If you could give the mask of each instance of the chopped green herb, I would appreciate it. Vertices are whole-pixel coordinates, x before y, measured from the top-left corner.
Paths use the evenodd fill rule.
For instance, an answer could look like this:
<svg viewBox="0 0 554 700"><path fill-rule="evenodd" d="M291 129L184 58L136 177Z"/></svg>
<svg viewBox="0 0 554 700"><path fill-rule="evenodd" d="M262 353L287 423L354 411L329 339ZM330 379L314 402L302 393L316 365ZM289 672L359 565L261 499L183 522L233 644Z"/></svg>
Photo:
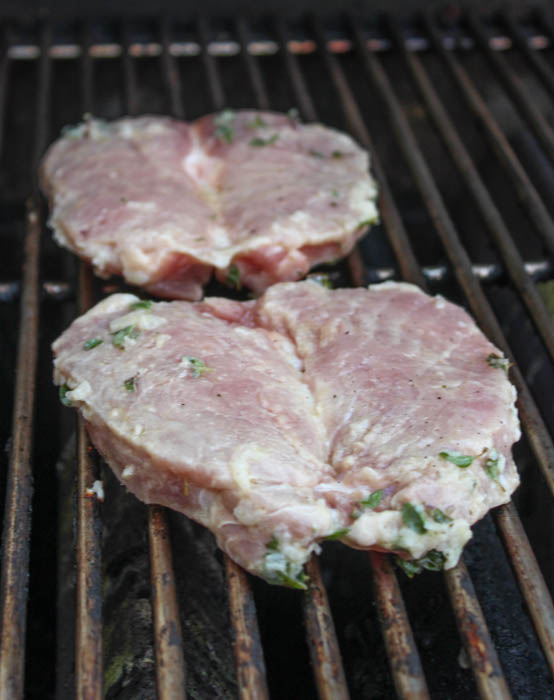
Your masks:
<svg viewBox="0 0 554 700"><path fill-rule="evenodd" d="M232 142L234 134L232 126L236 114L231 110L224 110L224 111L215 116L213 121L215 126L214 136L219 140L228 143Z"/></svg>
<svg viewBox="0 0 554 700"><path fill-rule="evenodd" d="M361 505L367 508L374 509L381 503L383 492L382 488L373 492L365 499L361 500Z"/></svg>
<svg viewBox="0 0 554 700"><path fill-rule="evenodd" d="M278 551L279 549L279 544L278 540L274 534L271 539L266 543L266 549L273 551Z"/></svg>
<svg viewBox="0 0 554 700"><path fill-rule="evenodd" d="M280 584L294 589L303 590L307 590L308 587L306 582L310 579L302 572L295 578L294 578L288 574L278 571L277 570L274 577L275 581Z"/></svg>
<svg viewBox="0 0 554 700"><path fill-rule="evenodd" d="M506 372L509 368L511 363L508 358L504 358L494 353L490 353L487 358L487 363L493 368L502 369Z"/></svg>
<svg viewBox="0 0 554 700"><path fill-rule="evenodd" d="M492 449L489 454L489 456L486 460L484 466L485 472L491 479L496 480L500 474L504 461L504 457L498 453L497 449Z"/></svg>
<svg viewBox="0 0 554 700"><path fill-rule="evenodd" d="M326 157L324 154L319 151L312 149L311 148L308 152L309 155L316 158L323 159Z"/></svg>
<svg viewBox="0 0 554 700"><path fill-rule="evenodd" d="M123 384L125 388L128 392L135 392L136 390L136 377L132 377L126 380L125 380Z"/></svg>
<svg viewBox="0 0 554 700"><path fill-rule="evenodd" d="M300 117L299 112L297 108L292 108L288 110L287 114L288 118L291 122L295 123L300 121Z"/></svg>
<svg viewBox="0 0 554 700"><path fill-rule="evenodd" d="M332 158L337 159L338 159L342 158L344 154L341 152L336 150L332 152Z"/></svg>
<svg viewBox="0 0 554 700"><path fill-rule="evenodd" d="M404 571L409 578L413 578L417 574L421 573L423 569L431 571L439 571L443 568L446 558L444 554L437 550L431 550L425 555L419 559L407 560L397 556L396 561L397 565Z"/></svg>
<svg viewBox="0 0 554 700"><path fill-rule="evenodd" d="M200 377L204 374L213 371L210 367L209 369L202 360L198 358L184 356L182 358L182 362L187 362L192 369L193 374L193 378L196 379Z"/></svg>
<svg viewBox="0 0 554 700"><path fill-rule="evenodd" d="M153 303L152 300L141 300L139 301L134 303L130 305L130 309L132 310L149 309L151 308Z"/></svg>
<svg viewBox="0 0 554 700"><path fill-rule="evenodd" d="M86 352L98 346L104 342L103 339L99 338L93 338L89 339L84 343L83 348Z"/></svg>
<svg viewBox="0 0 554 700"><path fill-rule="evenodd" d="M427 531L425 525L424 517L417 507L409 503L404 503L402 507L402 520L405 525L419 534L423 534Z"/></svg>
<svg viewBox="0 0 554 700"><path fill-rule="evenodd" d="M253 129L262 128L268 125L267 124L259 115L257 115L254 120L250 122L246 125L248 129Z"/></svg>
<svg viewBox="0 0 554 700"><path fill-rule="evenodd" d="M332 196L336 198L340 197L339 196L339 192L335 189L331 191Z"/></svg>
<svg viewBox="0 0 554 700"><path fill-rule="evenodd" d="M125 338L136 339L140 335L140 331L136 329L134 325L130 325L113 334L112 342L113 346L123 350L125 349Z"/></svg>
<svg viewBox="0 0 554 700"><path fill-rule="evenodd" d="M428 512L430 516L435 522L440 523L444 523L451 522L453 518L451 518L438 508L429 508Z"/></svg>
<svg viewBox="0 0 554 700"><path fill-rule="evenodd" d="M351 528L341 528L332 533L325 537L326 540L334 540L339 539L343 537L349 533L350 529Z"/></svg>
<svg viewBox="0 0 554 700"><path fill-rule="evenodd" d="M324 287L329 289L333 289L333 285L329 275L325 274L314 274L309 276L309 280L313 281Z"/></svg>
<svg viewBox="0 0 554 700"><path fill-rule="evenodd" d="M241 287L240 278L240 273L238 268L236 264L232 264L229 269L229 271L226 280L227 284L239 291Z"/></svg>
<svg viewBox="0 0 554 700"><path fill-rule="evenodd" d="M440 457L452 463L461 468L466 468L470 466L473 462L476 457L468 455L464 455L455 451L447 450L439 453Z"/></svg>
<svg viewBox="0 0 554 700"><path fill-rule="evenodd" d="M359 222L358 227L359 228L366 227L371 225L374 223L374 219L369 219Z"/></svg>
<svg viewBox="0 0 554 700"><path fill-rule="evenodd" d="M262 147L274 144L279 138L279 134L276 133L266 139L260 138L259 137L251 139L249 143L250 146Z"/></svg>
<svg viewBox="0 0 554 700"><path fill-rule="evenodd" d="M59 399L64 406L70 406L72 405L69 399L67 397L66 399L66 394L70 391L71 391L70 387L66 384L65 383L59 387Z"/></svg>

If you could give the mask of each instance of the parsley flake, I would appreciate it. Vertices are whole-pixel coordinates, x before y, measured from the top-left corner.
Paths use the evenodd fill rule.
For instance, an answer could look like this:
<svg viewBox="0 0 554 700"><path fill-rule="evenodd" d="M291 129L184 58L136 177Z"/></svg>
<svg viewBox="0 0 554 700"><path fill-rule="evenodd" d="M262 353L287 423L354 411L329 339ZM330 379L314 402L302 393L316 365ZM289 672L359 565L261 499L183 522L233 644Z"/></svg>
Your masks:
<svg viewBox="0 0 554 700"><path fill-rule="evenodd" d="M433 520L438 523L447 523L452 521L452 518L451 518L438 508L429 508L427 511Z"/></svg>
<svg viewBox="0 0 554 700"><path fill-rule="evenodd" d="M490 367L497 369L502 369L507 372L511 364L509 360L500 356L495 353L490 353L487 358L487 362Z"/></svg>
<svg viewBox="0 0 554 700"><path fill-rule="evenodd" d="M358 228L366 227L371 225L374 223L374 219L367 219L358 223Z"/></svg>
<svg viewBox="0 0 554 700"><path fill-rule="evenodd" d="M141 300L130 305L130 309L133 310L147 309L147 310L151 308L153 303L152 300L148 300L144 299L146 300Z"/></svg>
<svg viewBox="0 0 554 700"><path fill-rule="evenodd" d="M422 509L410 503L404 503L402 506L402 520L405 525L419 534L423 534L427 531L425 526L424 517L420 511Z"/></svg>
<svg viewBox="0 0 554 700"><path fill-rule="evenodd" d="M475 457L470 455L463 455L456 451L448 450L440 451L439 455L441 458L452 463L461 468L466 468L470 466L474 461Z"/></svg>
<svg viewBox="0 0 554 700"><path fill-rule="evenodd" d="M340 151L334 150L331 155L333 159L338 159L342 158L344 154Z"/></svg>
<svg viewBox="0 0 554 700"><path fill-rule="evenodd" d="M112 342L113 346L125 351L125 338L136 339L140 335L140 331L136 329L134 325L129 325L113 334Z"/></svg>
<svg viewBox="0 0 554 700"><path fill-rule="evenodd" d="M307 590L308 586L307 585L308 577L302 572L295 578L281 571L277 571L274 576L274 580L278 583L285 586L295 589L302 590Z"/></svg>
<svg viewBox="0 0 554 700"><path fill-rule="evenodd" d="M65 383L59 387L59 391L58 393L60 402L65 406L72 406L71 401L65 395L72 389Z"/></svg>
<svg viewBox="0 0 554 700"><path fill-rule="evenodd" d="M248 129L253 129L262 128L268 125L267 124L259 115L257 115L254 120L250 122L246 125Z"/></svg>
<svg viewBox="0 0 554 700"><path fill-rule="evenodd" d="M326 540L334 540L339 539L343 537L349 533L350 529L351 528L341 528L330 534L325 537Z"/></svg>
<svg viewBox="0 0 554 700"><path fill-rule="evenodd" d="M407 560L400 557L396 557L396 563L406 574L409 578L413 578L417 574L421 573L425 569L431 571L438 571L442 570L446 559L445 555L441 552L437 550L430 550L427 554L418 559L411 560Z"/></svg>
<svg viewBox="0 0 554 700"><path fill-rule="evenodd" d="M272 551L278 551L279 549L279 542L275 535L273 535L271 539L266 543L266 549Z"/></svg>
<svg viewBox="0 0 554 700"><path fill-rule="evenodd" d="M239 291L241 287L240 278L240 273L238 268L236 264L232 264L229 269L226 279L227 284Z"/></svg>
<svg viewBox="0 0 554 700"><path fill-rule="evenodd" d="M266 139L261 138L257 137L250 140L249 145L256 147L262 147L274 144L279 138L279 134L276 133Z"/></svg>
<svg viewBox="0 0 554 700"><path fill-rule="evenodd" d="M134 376L124 381L123 384L125 388L128 392L135 392L136 390L136 377Z"/></svg>
<svg viewBox="0 0 554 700"><path fill-rule="evenodd" d="M361 501L361 505L366 508L373 509L377 507L381 502L383 493L383 489L379 489L370 494L367 498Z"/></svg>
<svg viewBox="0 0 554 700"><path fill-rule="evenodd" d="M232 126L235 118L235 113L231 110L225 110L214 117L213 122L215 126L214 135L218 140L223 141L229 144L232 142L234 134Z"/></svg>
<svg viewBox="0 0 554 700"><path fill-rule="evenodd" d="M309 155L316 158L323 159L325 158L325 155L319 151L312 149L311 148L308 152Z"/></svg>
<svg viewBox="0 0 554 700"><path fill-rule="evenodd" d="M93 349L98 346L104 342L102 338L91 338L86 341L83 346L83 349L86 351Z"/></svg>
<svg viewBox="0 0 554 700"><path fill-rule="evenodd" d="M329 289L333 289L333 284L328 274L314 274L309 276L309 280L313 281L322 286Z"/></svg>
<svg viewBox="0 0 554 700"><path fill-rule="evenodd" d="M490 452L489 455L484 464L484 468L486 473L491 479L496 480L501 472L505 462L505 458L499 454L497 450L493 448Z"/></svg>
<svg viewBox="0 0 554 700"><path fill-rule="evenodd" d="M181 361L188 364L188 365L192 370L193 378L197 379L206 373L212 372L213 370L207 367L201 359L194 357L187 356L183 356Z"/></svg>

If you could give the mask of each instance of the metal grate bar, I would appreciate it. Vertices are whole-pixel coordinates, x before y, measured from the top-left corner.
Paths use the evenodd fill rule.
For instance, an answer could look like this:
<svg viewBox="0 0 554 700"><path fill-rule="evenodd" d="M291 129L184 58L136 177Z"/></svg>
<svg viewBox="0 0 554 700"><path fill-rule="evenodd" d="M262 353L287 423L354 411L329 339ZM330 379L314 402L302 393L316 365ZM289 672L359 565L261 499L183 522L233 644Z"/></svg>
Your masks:
<svg viewBox="0 0 554 700"><path fill-rule="evenodd" d="M10 64L7 53L8 49L5 27L1 27L0 30L0 161L2 157L4 141L4 123L6 112L5 103L9 77L9 68Z"/></svg>
<svg viewBox="0 0 554 700"><path fill-rule="evenodd" d="M554 224L541 198L499 126L466 72L455 58L452 52L445 50L442 44L439 32L429 16L425 15L424 20L426 28L430 35L433 46L439 53L455 80L470 108L482 124L491 143L506 171L513 181L518 196L526 208L537 229L543 238L550 254L554 256Z"/></svg>
<svg viewBox="0 0 554 700"><path fill-rule="evenodd" d="M508 356L512 355L498 322L483 292L478 280L473 276L469 258L460 241L458 234L411 130L394 93L390 82L376 56L368 51L359 28L355 26L354 30L368 76L377 88L389 110L393 126L403 153L409 166L452 265L456 277L465 294L472 311L483 330L494 343L505 351ZM522 376L517 367L513 367L511 376L519 395L518 403L521 418L542 470L552 492L554 493L554 447L547 430Z"/></svg>
<svg viewBox="0 0 554 700"><path fill-rule="evenodd" d="M350 96L352 107L356 112L360 120L361 118L358 109L346 80L335 56L325 51L324 55L335 83L341 86L341 92ZM491 660L491 665L496 658L494 649L490 643L489 636L485 621L482 615L478 620L478 625L477 630L480 636L475 636L472 640L466 639L465 642L468 646L473 642L479 641L487 651L495 656ZM470 612L469 607L457 605L456 601L452 600L454 609L460 629L466 630L461 622L460 617L467 617ZM355 30L356 41L363 44L365 52L369 53L357 24ZM474 595L471 601L471 611L480 611L480 607ZM493 691L494 685L492 682L490 687L485 687L484 697L488 697L488 693ZM409 622L405 621L409 629L403 635L404 639L410 639ZM323 39L321 29L316 26L316 30L319 36L319 44ZM457 568L464 566L463 562L461 559ZM397 653L399 649L391 649L392 654ZM395 679L395 683L400 683L402 678ZM396 659L395 655L390 658ZM388 634L387 629L384 634ZM478 669L474 669L476 673Z"/></svg>
<svg viewBox="0 0 554 700"><path fill-rule="evenodd" d="M285 67L287 74L291 81L296 99L297 99L302 114L306 120L312 122L317 120L315 108L311 96L306 87L305 81L299 69L297 55L290 49L284 21L280 19L275 22L275 28L279 42L282 48L281 54L284 59Z"/></svg>
<svg viewBox="0 0 554 700"><path fill-rule="evenodd" d="M225 565L229 594L229 602L230 616L233 623L235 659L238 679L239 697L243 700L266 700L269 696L267 685L265 664L258 626L254 599L244 570L232 561L229 557L225 555Z"/></svg>
<svg viewBox="0 0 554 700"><path fill-rule="evenodd" d="M130 31L128 21L123 21L121 28L122 63L123 71L124 101L126 114L135 115L138 108L137 101L136 76L133 63L133 59L130 52Z"/></svg>
<svg viewBox="0 0 554 700"><path fill-rule="evenodd" d="M236 30L240 39L241 51L249 77L251 83L255 94L258 107L262 110L270 110L269 101L266 88L264 83L256 57L248 52L248 35L246 23L242 18L236 21Z"/></svg>
<svg viewBox="0 0 554 700"><path fill-rule="evenodd" d="M262 700L268 696L264 657L260 637L254 601L247 578L240 568L225 553L224 558L229 590L229 612L234 635L234 647L238 687L241 700L255 700L258 696ZM201 19L198 24L205 67L213 107L217 110L225 108L224 94L216 61L207 51L208 25Z"/></svg>
<svg viewBox="0 0 554 700"><path fill-rule="evenodd" d="M306 566L310 582L309 588L304 598L304 617L310 654L320 700L349 700L349 695L342 665L342 661L326 591L323 583L317 558L313 555Z"/></svg>
<svg viewBox="0 0 554 700"><path fill-rule="evenodd" d="M496 242L508 271L530 312L537 329L554 360L554 330L549 313L538 291L526 272L523 261L506 225L455 128L424 69L420 59L415 53L407 51L398 26L393 22L389 22L389 26L398 47L408 65L409 70L421 93L427 108L439 132L482 215L490 233Z"/></svg>
<svg viewBox="0 0 554 700"><path fill-rule="evenodd" d="M459 241L457 234L423 160L417 145L385 74L377 60L362 46L362 51L368 71L378 87L389 108L395 129L404 153L436 225L437 230L444 242L457 276L475 315L485 330L498 345L506 347L506 343L489 306L477 281L471 278L470 268L467 256ZM519 372L514 370L512 376L520 394L519 404L523 422L530 434L535 435L536 425L528 420L528 410L535 411L541 419ZM525 598L530 594L525 577L520 577L519 582L524 591ZM523 541L518 544L526 550L526 556L533 556L528 542ZM549 440L545 427L543 432ZM440 211L440 218L436 215Z"/></svg>
<svg viewBox="0 0 554 700"><path fill-rule="evenodd" d="M465 563L461 558L459 562L455 568L445 572L445 578L452 603L456 614L456 618L460 633L471 662L480 695L488 700L502 700L511 697L501 666L487 628L484 617Z"/></svg>
<svg viewBox="0 0 554 700"><path fill-rule="evenodd" d="M156 671L157 689L160 700L168 700L185 697L186 670L183 655L182 635L170 543L170 534L169 527L164 509L158 506L147 506L154 621L154 639L156 655ZM125 107L128 114L135 115L138 108L137 84L134 60L126 51L123 57ZM124 41L128 43L128 26L126 22L123 27ZM171 88L172 82L170 77L166 74L166 82ZM176 101L176 93L171 93L172 104ZM165 61L165 67L171 66Z"/></svg>
<svg viewBox="0 0 554 700"><path fill-rule="evenodd" d="M505 57L490 47L489 39L483 27L474 12L469 12L468 17L468 22L472 32L477 40L477 44L484 53L504 85L518 109L525 117L553 163L554 163L554 133L541 113L531 100L530 95L526 93L522 84L516 73L508 68Z"/></svg>
<svg viewBox="0 0 554 700"><path fill-rule="evenodd" d="M0 644L0 699L15 700L23 696L28 571L30 544L32 490L32 456L34 419L35 379L37 360L40 298L39 274L40 258L41 216L37 183L34 181L32 195L26 207L26 233L24 245L23 280L20 309L20 325L16 366L16 377L12 429L12 442L7 483L2 548L2 569L0 583L0 597L2 628ZM43 24L40 32L41 58L38 65L37 125L35 137L33 164L35 171L45 145L49 118L49 97L51 69L47 51L51 41L51 30L49 24Z"/></svg>
<svg viewBox="0 0 554 700"><path fill-rule="evenodd" d="M548 663L554 675L554 607L550 594L529 543L516 509L512 502L496 510L496 519L507 549L536 630Z"/></svg>
<svg viewBox="0 0 554 700"><path fill-rule="evenodd" d="M538 74L546 88L554 95L554 74L544 59L538 52L531 49L522 31L516 23L512 14L509 10L502 14L502 18L514 42Z"/></svg>
<svg viewBox="0 0 554 700"><path fill-rule="evenodd" d="M159 700L177 700L185 698L186 669L183 658L183 646L171 550L169 528L165 509L158 506L148 506L148 523L151 575L153 600L157 693Z"/></svg>
<svg viewBox="0 0 554 700"><path fill-rule="evenodd" d="M396 690L399 697L414 700L425 700L429 695L419 657L399 586L388 556L378 552L368 552L372 568L378 611L388 656L394 667L393 675Z"/></svg>
<svg viewBox="0 0 554 700"><path fill-rule="evenodd" d="M171 40L170 35L170 26L167 18L163 18L160 23L160 31L162 50L161 58L162 62L162 69L166 83L166 87L170 100L170 112L175 118L184 119L185 115L181 83L178 69L175 58L170 51Z"/></svg>

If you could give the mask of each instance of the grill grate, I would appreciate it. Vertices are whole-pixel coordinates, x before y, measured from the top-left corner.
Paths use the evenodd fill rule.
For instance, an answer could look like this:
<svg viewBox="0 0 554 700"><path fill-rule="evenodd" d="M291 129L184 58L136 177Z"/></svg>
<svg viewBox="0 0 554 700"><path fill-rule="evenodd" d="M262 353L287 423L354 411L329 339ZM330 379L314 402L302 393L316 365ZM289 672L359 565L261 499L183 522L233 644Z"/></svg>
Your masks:
<svg viewBox="0 0 554 700"><path fill-rule="evenodd" d="M331 567L312 559L308 566L312 585L303 602L306 638L313 669L315 691L320 698L387 697L394 691L403 698L462 697L506 698L526 683L530 697L547 696L547 666L554 669L554 613L548 591L526 532L544 531L532 543L545 575L550 573L551 542L548 538L554 488L551 399L532 378L531 362L514 338L493 284L514 295L529 339L548 378L553 375L554 327L535 283L553 274L554 226L551 214L554 153L550 29L532 18L530 34L509 15L499 17L502 34L493 34L478 16L471 15L445 30L428 15L412 27L388 20L385 30L352 17L328 30L318 19L294 27L279 18L260 28L241 19L220 30L203 18L188 26L162 19L140 28L125 20L115 27L89 24L69 29L45 22L38 28L4 30L0 58L0 128L12 128L15 138L0 138L6 219L1 220L9 249L19 247L10 230L25 224L22 282L13 279L13 268L7 267L0 289L2 317L15 326L15 300L20 302L19 337L3 536L0 698L23 697L26 650L28 696L53 696L53 675L39 671L40 689L28 678L40 665L31 655L40 645L24 633L36 629L40 580L36 539L31 540L31 501L35 510L32 533L45 527L45 507L37 501L45 484L40 450L33 451L33 433L43 441L44 425L63 433L65 418L45 419L49 404L42 396L36 368L50 363L46 344L74 315L74 298L82 312L95 301L100 287L87 266L80 264L75 285L74 261L41 238L45 215L36 186L36 167L44 148L64 122L77 120L82 112L103 112L109 117L152 109L187 118L227 106L284 109L297 105L306 121L320 119L346 129L373 154L373 169L380 183L383 226L330 274L355 286L395 276L444 293L466 304L486 334L519 364L512 371L525 438L517 453L527 489L518 504L524 525L513 503L498 509L493 516L545 657L538 650L522 616L517 634L531 641L524 653L528 667L515 672L508 663L519 654L498 643L502 608L495 619L486 598L475 593L484 590L472 551L486 540L492 560L502 556L498 538L479 536L457 568L443 575L451 609L441 608L440 615L454 616L476 683L465 678L458 692L457 645L451 651L444 682L431 666L412 598L437 589L439 576L403 585L386 555L369 553L369 569L390 670L381 690L373 691L338 648L347 646L351 619L332 624L341 605ZM80 422L77 431L75 688L77 698L101 698L105 673L103 656L101 507L84 492L101 473ZM147 507L157 692L160 699L182 697L187 682L177 577L173 565L171 517L160 507ZM230 622L235 639L237 693L245 699L290 696L295 680L280 686L263 619L257 620L256 607L267 593L225 557ZM497 103L485 96L472 63L484 58L491 68L491 91L509 102L509 115L535 149L519 148ZM476 235L452 212L457 202L437 173L452 176L480 218ZM28 117L18 126L22 75L31 83L27 106L34 113L32 145L23 144ZM360 576L362 554L331 549L339 570ZM478 134L451 108L436 70L450 83L453 105L458 99L478 126ZM511 67L513 54L524 60L529 77L539 83L537 105L530 99L529 86ZM492 184L481 154L489 154L498 185ZM538 529L527 501L542 504ZM29 624L26 619L29 557L31 567ZM529 496L531 479L541 496ZM29 168L15 162L25 153ZM378 651L365 664L378 664ZM26 213L20 204L29 191ZM489 582L488 598L499 581ZM444 165L432 156L445 153ZM281 601L288 593L271 591ZM33 473L38 492L32 497ZM281 632L278 645L288 644ZM515 232L520 221L525 235Z"/></svg>

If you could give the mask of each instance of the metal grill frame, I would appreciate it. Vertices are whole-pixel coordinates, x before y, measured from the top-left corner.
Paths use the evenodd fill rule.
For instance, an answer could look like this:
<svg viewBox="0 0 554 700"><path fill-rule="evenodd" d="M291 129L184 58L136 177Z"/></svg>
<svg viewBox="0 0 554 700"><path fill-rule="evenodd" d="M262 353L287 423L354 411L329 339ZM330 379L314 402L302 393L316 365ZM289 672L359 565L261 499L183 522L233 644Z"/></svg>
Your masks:
<svg viewBox="0 0 554 700"><path fill-rule="evenodd" d="M348 41L363 63L369 84L377 91L387 108L394 134L448 257L454 275L477 322L493 342L513 357L497 318L482 289L481 280L500 272L473 266L378 55L391 46L400 53L439 134L468 187L494 241L507 276L520 295L550 356L554 359L554 328L533 280L537 270L551 271L550 262L524 263L499 212L430 81L415 48L423 45L404 35L400 25L390 19L386 40L366 39L359 18L348 17ZM41 237L45 218L36 182L27 203L25 250L20 299L21 310L11 452L3 535L3 562L1 586L2 626L0 670L0 700L23 697L26 609L32 482L32 444L41 288L39 282ZM103 696L100 529L97 503L84 495L97 476L83 424L79 418L77 433L78 486L76 652L76 697L91 699ZM185 697L186 674L167 518L164 509L150 505L148 512L158 695L161 700ZM340 103L349 132L372 153L373 169L380 184L380 210L401 278L426 288L428 280L447 271L420 268L362 113L337 57L345 44L327 39L319 19L310 23L325 71ZM453 49L469 40L446 41L431 15L423 16L423 42L440 57L514 183L521 200L551 256L554 252L554 224L541 198ZM397 696L412 699L430 697L394 568L386 555L369 552L373 585ZM456 568L444 574L452 606L481 698L507 698L511 696L463 558ZM550 669L554 669L554 612L547 588L513 503L496 510L494 515ZM312 585L304 597L305 626L319 698L330 700L349 698L329 603L316 558L307 565ZM234 632L239 697L261 699L269 697L259 632L248 577L230 559L225 558L230 616ZM554 162L553 130L525 97L524 89L509 70L478 15L468 16L469 39L484 54L524 118ZM524 431L550 491L554 495L554 444L520 371L515 366L510 373L519 395L518 406ZM52 25L46 22L41 26L36 58L39 84L34 152L34 172L48 140L51 62L64 53L52 41ZM284 20L276 19L271 28L301 113L308 122L319 118L297 56L307 46L296 42ZM147 50L158 55L173 117L185 117L182 85L169 20L159 21L159 43ZM207 19L198 19L195 29L214 112L228 104ZM272 108L247 21L239 18L233 27L258 109ZM135 61L141 50L132 41L129 23L122 21L120 48L126 113L137 114ZM509 39L521 51L547 89L554 95L554 74L509 14L500 16ZM93 60L102 53L91 41L90 25L84 25L77 53L80 62L83 112L93 112ZM26 52L4 41L0 58L0 133L3 126L10 61L21 59ZM81 262L77 295L81 312L93 304L91 268ZM364 285L369 280L358 248L347 259L353 285ZM70 294L63 281L43 288L54 297ZM17 285L2 285L2 300L13 301L19 292ZM381 271L381 280L396 273Z"/></svg>

